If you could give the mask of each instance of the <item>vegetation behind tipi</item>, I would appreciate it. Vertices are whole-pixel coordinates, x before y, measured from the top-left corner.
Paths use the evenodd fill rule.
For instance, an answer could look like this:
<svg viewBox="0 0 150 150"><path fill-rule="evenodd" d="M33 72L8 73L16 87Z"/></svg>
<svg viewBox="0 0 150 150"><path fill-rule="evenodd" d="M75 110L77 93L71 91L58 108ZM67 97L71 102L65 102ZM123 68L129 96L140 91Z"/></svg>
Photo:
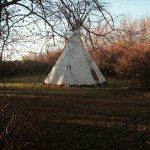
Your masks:
<svg viewBox="0 0 150 150"><path fill-rule="evenodd" d="M102 46L101 43L103 39L100 37L92 36L94 42L94 50L88 46L88 40L86 40L85 44L90 51L90 52L97 64L105 75L116 75L130 77L136 77L141 80L145 81L149 83L150 71L150 43L149 45L150 37L150 19L147 17L143 17L139 20L135 20L128 17L124 17L120 22L119 26L119 30L114 31L113 34L109 35L113 38L112 43L107 43ZM42 73L49 65L51 69L62 52L60 50L56 50L56 51L38 55L30 54L23 58L23 61L8 62L4 65L5 70L4 71L7 75L25 73ZM100 27L98 27L94 30L100 30ZM87 34L83 33L85 38L86 35ZM21 69L23 71L20 71L20 67ZM32 68L31 66L32 63Z"/></svg>

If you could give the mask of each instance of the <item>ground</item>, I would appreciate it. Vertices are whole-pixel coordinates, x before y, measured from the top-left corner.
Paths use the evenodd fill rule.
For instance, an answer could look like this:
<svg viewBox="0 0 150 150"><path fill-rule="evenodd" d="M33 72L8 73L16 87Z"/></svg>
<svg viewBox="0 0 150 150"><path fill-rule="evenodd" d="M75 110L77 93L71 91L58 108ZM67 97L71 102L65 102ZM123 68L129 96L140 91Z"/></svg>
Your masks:
<svg viewBox="0 0 150 150"><path fill-rule="evenodd" d="M11 140L15 148L19 145L18 141L23 144L21 148L41 150L54 150L52 149L65 150L79 149L88 150L124 150L128 149L135 150L145 150L150 149L150 92L141 92L134 90L128 88L129 80L118 78L108 78L109 85L103 87L93 88L69 88L65 87L61 88L57 87L44 88L40 88L41 83L37 84L34 89L31 88L33 84L38 78L38 76L20 76L6 79L7 88L5 90L0 83L0 102L4 108L5 112L11 116L15 117L15 122L13 128L15 128L11 135ZM16 139L12 136L17 132L20 138ZM6 121L6 126L10 122L8 118L8 123ZM8 134L7 138L10 139Z"/></svg>

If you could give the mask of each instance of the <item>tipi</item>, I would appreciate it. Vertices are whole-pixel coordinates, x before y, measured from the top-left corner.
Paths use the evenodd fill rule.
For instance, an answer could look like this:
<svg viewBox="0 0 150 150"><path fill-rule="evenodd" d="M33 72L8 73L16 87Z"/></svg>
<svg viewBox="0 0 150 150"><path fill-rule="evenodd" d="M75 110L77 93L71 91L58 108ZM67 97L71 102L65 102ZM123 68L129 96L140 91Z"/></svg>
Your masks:
<svg viewBox="0 0 150 150"><path fill-rule="evenodd" d="M60 57L50 72L46 78L44 82L48 84L55 85L74 85L78 86L87 85L93 85L102 84L106 82L105 78L104 77L100 71L98 67L92 58L89 53L86 49L81 39L80 30L78 29L74 31L72 36L66 47L64 49Z"/></svg>

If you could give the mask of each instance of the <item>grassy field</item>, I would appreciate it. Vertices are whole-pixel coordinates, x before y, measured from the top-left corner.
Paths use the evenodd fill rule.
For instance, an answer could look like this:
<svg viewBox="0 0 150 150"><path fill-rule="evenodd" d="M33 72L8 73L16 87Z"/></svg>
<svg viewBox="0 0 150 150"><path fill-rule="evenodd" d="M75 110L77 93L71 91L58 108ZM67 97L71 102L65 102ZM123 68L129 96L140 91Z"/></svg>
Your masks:
<svg viewBox="0 0 150 150"><path fill-rule="evenodd" d="M13 146L14 149L19 149L18 144L23 149L48 150L76 150L80 149L85 150L144 150L150 149L150 92L139 92L135 90L128 89L129 81L124 79L108 78L109 85L97 88L69 88L65 87L63 88L55 87L45 88L40 88L41 83L38 83L34 89L31 88L33 84L37 79L37 76L21 76L19 77L14 77L6 79L7 88L5 90L0 83L0 102L1 106L7 115L6 116L6 128L11 121L11 115L15 118L8 135L4 137L7 140L2 140L2 144L6 142Z"/></svg>

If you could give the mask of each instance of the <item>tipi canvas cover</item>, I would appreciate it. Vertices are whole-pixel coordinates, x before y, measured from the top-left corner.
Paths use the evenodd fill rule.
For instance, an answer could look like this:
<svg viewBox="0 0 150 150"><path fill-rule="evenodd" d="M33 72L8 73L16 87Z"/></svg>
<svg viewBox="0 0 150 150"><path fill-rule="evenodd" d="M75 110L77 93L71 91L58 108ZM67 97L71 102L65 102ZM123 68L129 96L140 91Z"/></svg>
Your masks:
<svg viewBox="0 0 150 150"><path fill-rule="evenodd" d="M95 62L94 61L84 46L82 40L81 41L80 31L78 30L76 30L73 34L68 44L64 49L60 57L48 75L44 82L48 84L57 85L94 85L103 83L106 81Z"/></svg>

